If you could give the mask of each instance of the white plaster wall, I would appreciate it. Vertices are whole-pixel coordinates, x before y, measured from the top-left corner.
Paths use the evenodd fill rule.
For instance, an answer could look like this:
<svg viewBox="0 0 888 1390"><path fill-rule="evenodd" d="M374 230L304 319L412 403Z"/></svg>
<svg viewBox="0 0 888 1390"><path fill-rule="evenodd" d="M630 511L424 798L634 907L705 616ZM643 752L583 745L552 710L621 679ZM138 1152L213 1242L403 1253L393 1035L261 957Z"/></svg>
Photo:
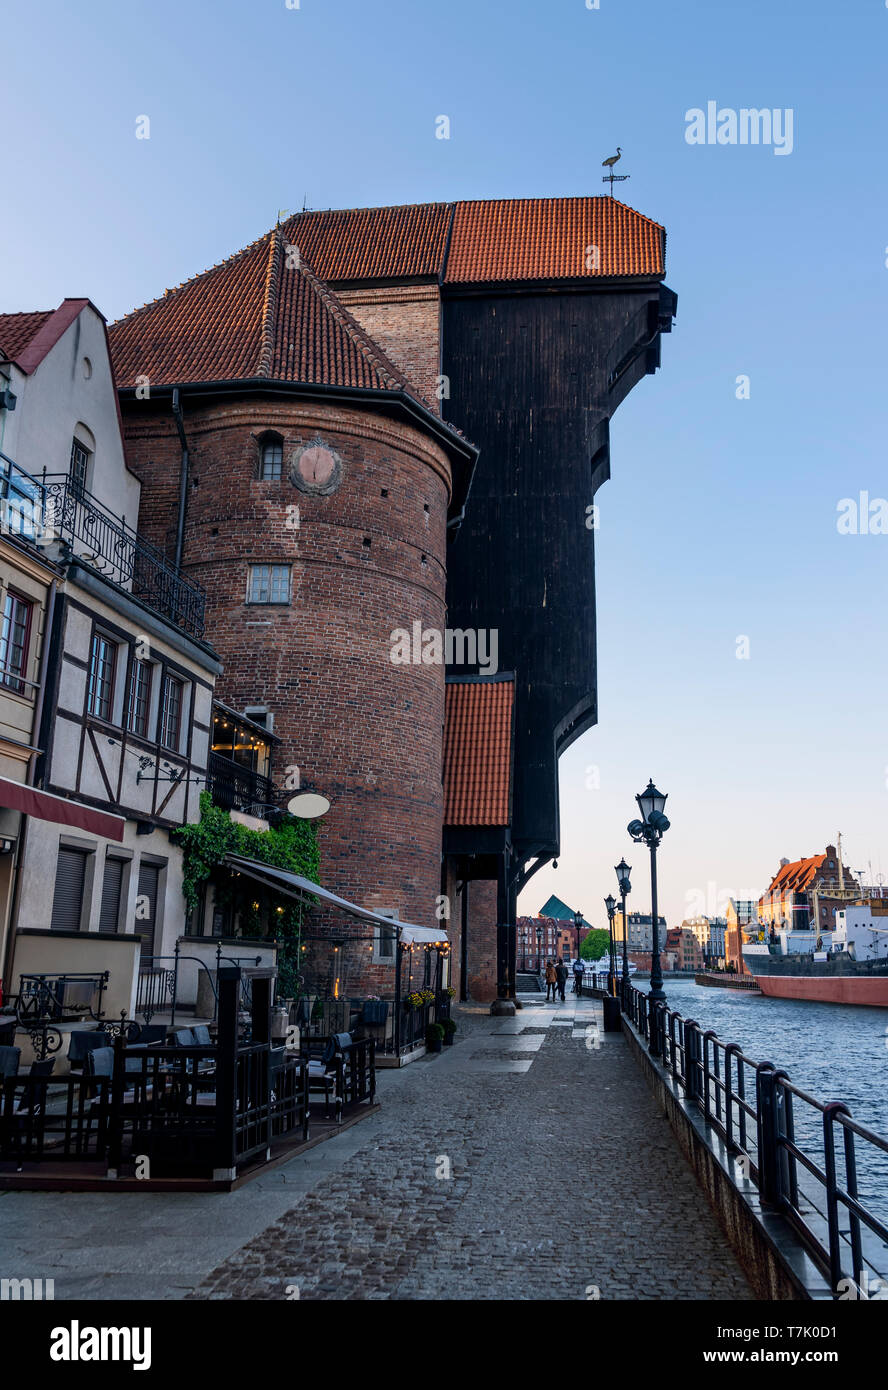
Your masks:
<svg viewBox="0 0 888 1390"><path fill-rule="evenodd" d="M111 511L137 526L140 486L138 479L126 469L117 411L116 396L102 317L87 305L29 377L15 371L16 410L8 415L2 448L22 468L36 476L43 472L68 473L72 440L79 423L85 424L97 442L87 487ZM83 368L84 357L91 361L92 375L86 380Z"/></svg>

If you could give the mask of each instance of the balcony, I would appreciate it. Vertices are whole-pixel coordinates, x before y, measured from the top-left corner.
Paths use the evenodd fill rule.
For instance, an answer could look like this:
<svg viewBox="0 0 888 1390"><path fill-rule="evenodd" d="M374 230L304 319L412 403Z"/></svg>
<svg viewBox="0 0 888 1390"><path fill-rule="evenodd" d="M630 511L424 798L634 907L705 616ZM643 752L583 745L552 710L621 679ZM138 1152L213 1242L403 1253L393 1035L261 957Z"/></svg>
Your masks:
<svg viewBox="0 0 888 1390"><path fill-rule="evenodd" d="M251 807L266 807L274 801L273 787L270 779L234 762L230 759L212 752L209 758L207 786L215 803L226 810L249 811Z"/></svg>
<svg viewBox="0 0 888 1390"><path fill-rule="evenodd" d="M201 586L184 576L122 518L118 517L67 474L42 474L39 479L26 472L0 452L0 530L41 548L59 542L117 586L127 591L159 615L198 639L205 631L205 594Z"/></svg>

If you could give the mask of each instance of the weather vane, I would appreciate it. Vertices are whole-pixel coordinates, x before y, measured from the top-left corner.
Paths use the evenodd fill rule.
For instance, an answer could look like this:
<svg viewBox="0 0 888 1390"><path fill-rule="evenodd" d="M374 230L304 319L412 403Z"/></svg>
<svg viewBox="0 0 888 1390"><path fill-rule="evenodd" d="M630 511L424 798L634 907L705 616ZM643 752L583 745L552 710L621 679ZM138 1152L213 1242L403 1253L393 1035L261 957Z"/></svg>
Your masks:
<svg viewBox="0 0 888 1390"><path fill-rule="evenodd" d="M608 168L608 174L602 177L602 181L610 183L610 196L613 197L613 183L618 182L625 181L632 176L626 175L616 175L614 172L614 167L621 157L622 151L618 145L616 154L609 157L602 162L602 167Z"/></svg>

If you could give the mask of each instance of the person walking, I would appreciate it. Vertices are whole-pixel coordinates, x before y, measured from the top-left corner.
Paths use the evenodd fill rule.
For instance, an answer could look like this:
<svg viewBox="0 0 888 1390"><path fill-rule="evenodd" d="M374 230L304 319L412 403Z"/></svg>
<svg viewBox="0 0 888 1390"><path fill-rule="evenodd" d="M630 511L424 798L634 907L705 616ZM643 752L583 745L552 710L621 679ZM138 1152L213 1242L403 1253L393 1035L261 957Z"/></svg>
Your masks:
<svg viewBox="0 0 888 1390"><path fill-rule="evenodd" d="M582 960L578 958L573 962L574 986L574 991L578 998L581 994L584 969Z"/></svg>
<svg viewBox="0 0 888 1390"><path fill-rule="evenodd" d="M568 973L567 967L563 964L563 959L559 957L556 967L556 978L559 997L563 1003L565 1000L565 990Z"/></svg>
<svg viewBox="0 0 888 1390"><path fill-rule="evenodd" d="M546 1001L549 1002L551 990L551 999L553 1003L556 999L557 977L557 973L553 961L549 960L546 965L546 970L545 974L547 991L546 994Z"/></svg>

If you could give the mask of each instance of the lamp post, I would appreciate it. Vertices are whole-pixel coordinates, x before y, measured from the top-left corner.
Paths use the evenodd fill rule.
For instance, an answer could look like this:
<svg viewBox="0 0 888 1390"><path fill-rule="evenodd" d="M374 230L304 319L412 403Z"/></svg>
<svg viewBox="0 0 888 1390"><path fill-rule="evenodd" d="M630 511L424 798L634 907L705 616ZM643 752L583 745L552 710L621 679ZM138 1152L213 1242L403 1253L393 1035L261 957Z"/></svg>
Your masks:
<svg viewBox="0 0 888 1390"><path fill-rule="evenodd" d="M537 950L537 973L539 974L541 970L542 951L541 946L543 931L541 926L536 926Z"/></svg>
<svg viewBox="0 0 888 1390"><path fill-rule="evenodd" d="M608 993L614 997L616 993L615 984L615 959L614 936L614 921L616 913L616 901L612 895L608 895L604 900L609 922L609 958Z"/></svg>
<svg viewBox="0 0 888 1390"><path fill-rule="evenodd" d="M671 824L663 812L668 795L659 792L650 778L647 788L635 797L642 818L629 822L628 831L634 842L646 845L650 850L651 880L652 942L650 991L648 997L649 1004L650 1032L649 1050L653 1056L660 1056L662 1051L656 1017L659 1004L665 1004L659 948L656 852L663 836Z"/></svg>
<svg viewBox="0 0 888 1390"><path fill-rule="evenodd" d="M574 923L577 934L577 959L580 959L580 954L581 938L580 934L582 929L585 924L582 911L575 911L574 916Z"/></svg>
<svg viewBox="0 0 888 1390"><path fill-rule="evenodd" d="M631 868L622 857L620 863L615 867L621 899L621 907L623 932L622 953L622 994L624 1008L629 984L628 953L627 938L628 934L627 923L626 899L631 890L630 874Z"/></svg>

